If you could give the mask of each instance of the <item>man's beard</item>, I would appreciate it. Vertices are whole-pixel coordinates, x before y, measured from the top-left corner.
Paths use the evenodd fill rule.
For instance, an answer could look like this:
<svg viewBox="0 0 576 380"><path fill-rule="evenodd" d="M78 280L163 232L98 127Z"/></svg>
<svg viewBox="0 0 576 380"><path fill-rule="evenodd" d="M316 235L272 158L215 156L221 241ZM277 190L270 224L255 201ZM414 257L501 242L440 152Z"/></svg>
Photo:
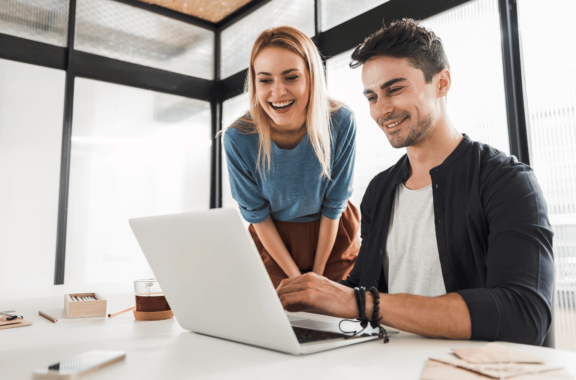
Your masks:
<svg viewBox="0 0 576 380"><path fill-rule="evenodd" d="M396 131L393 135L386 133L386 135L393 148L401 148L411 146L417 144L425 139L429 135L432 130L433 120L432 116L430 115L419 121L416 127L408 126L409 129L408 134L405 138L399 137L400 130ZM379 120L379 124L383 130L388 127L385 126L386 121ZM400 119L410 115L407 113L401 116ZM393 119L391 116L387 120ZM398 117L394 118L398 120Z"/></svg>

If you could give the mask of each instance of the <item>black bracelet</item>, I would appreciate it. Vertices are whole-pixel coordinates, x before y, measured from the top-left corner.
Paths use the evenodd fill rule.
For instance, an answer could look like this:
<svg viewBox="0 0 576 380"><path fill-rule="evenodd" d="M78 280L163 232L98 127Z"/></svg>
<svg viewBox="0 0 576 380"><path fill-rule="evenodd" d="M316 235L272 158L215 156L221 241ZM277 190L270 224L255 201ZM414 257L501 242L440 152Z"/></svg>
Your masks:
<svg viewBox="0 0 576 380"><path fill-rule="evenodd" d="M362 297L361 291L359 287L355 287L354 289L357 306L359 311L359 315L358 320L365 320L366 318L365 311L365 307L363 306Z"/></svg>
<svg viewBox="0 0 576 380"><path fill-rule="evenodd" d="M390 342L386 330L378 323L382 317L379 317L379 293L375 287L372 287L368 290L373 294L374 300L374 306L372 320L370 322L366 316L366 288L361 286L362 287L355 287L354 292L359 314L357 321L360 322L362 329L358 331L344 331L341 326L342 322L347 321L354 322L351 320L341 320L339 324L339 329L345 334L353 334L345 336L345 339L351 338L357 336L363 332L369 324L374 328L378 328L379 332L377 337L384 338L384 343Z"/></svg>
<svg viewBox="0 0 576 380"><path fill-rule="evenodd" d="M387 332L379 323L382 318L379 314L380 292L373 286L368 289L373 294L373 310L372 319L370 322L371 328L378 328L379 332L378 336L383 339L384 343L389 343L389 338Z"/></svg>

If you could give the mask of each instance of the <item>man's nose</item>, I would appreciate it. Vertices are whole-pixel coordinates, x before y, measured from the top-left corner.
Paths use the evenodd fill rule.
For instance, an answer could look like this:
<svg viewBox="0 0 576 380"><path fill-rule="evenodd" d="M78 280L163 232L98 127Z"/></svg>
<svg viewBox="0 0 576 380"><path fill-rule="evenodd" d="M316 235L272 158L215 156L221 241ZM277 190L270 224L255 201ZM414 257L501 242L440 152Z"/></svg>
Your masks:
<svg viewBox="0 0 576 380"><path fill-rule="evenodd" d="M376 103L374 107L375 107L374 118L377 123L380 119L385 121L393 112L394 108L392 102L388 101L389 100L379 98Z"/></svg>

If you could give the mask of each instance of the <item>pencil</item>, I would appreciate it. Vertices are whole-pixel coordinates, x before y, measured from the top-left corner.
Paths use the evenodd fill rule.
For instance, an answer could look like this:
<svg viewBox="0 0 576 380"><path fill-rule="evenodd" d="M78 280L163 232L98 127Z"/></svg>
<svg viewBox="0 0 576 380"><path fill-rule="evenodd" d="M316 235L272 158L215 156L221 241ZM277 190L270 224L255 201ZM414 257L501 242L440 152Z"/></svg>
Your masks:
<svg viewBox="0 0 576 380"><path fill-rule="evenodd" d="M135 306L134 306L121 310L114 313L108 314L108 317L113 317L118 315L135 309Z"/></svg>
<svg viewBox="0 0 576 380"><path fill-rule="evenodd" d="M53 322L53 323L57 323L58 321L58 320L40 311L39 310L39 315L40 315L49 320Z"/></svg>

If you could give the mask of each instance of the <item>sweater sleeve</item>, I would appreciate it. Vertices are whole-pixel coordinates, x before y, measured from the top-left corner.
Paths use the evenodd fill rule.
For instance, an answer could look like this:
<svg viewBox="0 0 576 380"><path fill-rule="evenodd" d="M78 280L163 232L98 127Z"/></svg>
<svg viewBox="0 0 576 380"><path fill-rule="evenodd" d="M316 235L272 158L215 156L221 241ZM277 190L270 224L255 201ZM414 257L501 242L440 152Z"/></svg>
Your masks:
<svg viewBox="0 0 576 380"><path fill-rule="evenodd" d="M354 164L355 160L356 138L356 124L353 112L343 107L338 113L339 117L335 142L333 150L334 159L331 171L332 180L328 185L322 204L321 213L328 218L334 220L338 219L346 209L348 200L352 193L352 185Z"/></svg>
<svg viewBox="0 0 576 380"><path fill-rule="evenodd" d="M554 264L552 246L553 233L548 220L546 204L532 169L516 162L506 162L488 182L488 187L484 190L483 201L486 221L489 231L486 261L487 279L485 288L477 288L458 291L466 303L470 314L472 329L471 339L492 341L497 340L540 345L545 337L551 322L551 306L554 276Z"/></svg>
<svg viewBox="0 0 576 380"><path fill-rule="evenodd" d="M271 212L270 205L267 199L263 197L250 168L243 158L240 150L234 140L242 137L241 133L233 130L224 133L224 138L223 138L228 167L232 197L238 202L240 211L244 219L248 222L254 224L259 223L267 219Z"/></svg>

